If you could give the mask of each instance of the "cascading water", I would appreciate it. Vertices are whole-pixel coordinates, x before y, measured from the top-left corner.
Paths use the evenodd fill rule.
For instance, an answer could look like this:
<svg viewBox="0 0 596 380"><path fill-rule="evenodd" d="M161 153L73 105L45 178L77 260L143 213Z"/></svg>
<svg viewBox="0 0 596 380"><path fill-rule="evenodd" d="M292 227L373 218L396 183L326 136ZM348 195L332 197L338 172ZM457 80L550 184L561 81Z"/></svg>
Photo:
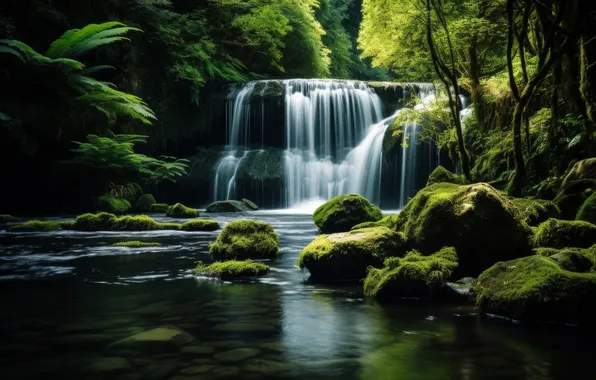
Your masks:
<svg viewBox="0 0 596 380"><path fill-rule="evenodd" d="M399 109L390 117L383 119L384 110L383 102L372 87L363 82L354 81L293 79L282 81L259 81L233 87L226 97L227 133L226 148L216 166L214 182L214 200L232 199L244 196L246 192L240 192L237 183L239 170L264 152L277 149L283 149L279 164L283 173L280 178L280 193L278 199L287 207L296 207L304 203L322 202L342 193L359 193L376 203L381 202L383 164L383 143L387 130L399 113ZM392 196L402 205L416 191L416 179L418 127L414 124L404 128L409 148L402 150L399 193ZM414 90L424 100L432 91L431 85L413 84L404 86L398 85L407 94ZM283 129L276 123L266 119L272 108L283 110ZM265 187L261 179L259 183L249 185L254 190L260 191ZM429 171L435 168L434 160L428 159ZM275 101L271 104L271 92Z"/></svg>

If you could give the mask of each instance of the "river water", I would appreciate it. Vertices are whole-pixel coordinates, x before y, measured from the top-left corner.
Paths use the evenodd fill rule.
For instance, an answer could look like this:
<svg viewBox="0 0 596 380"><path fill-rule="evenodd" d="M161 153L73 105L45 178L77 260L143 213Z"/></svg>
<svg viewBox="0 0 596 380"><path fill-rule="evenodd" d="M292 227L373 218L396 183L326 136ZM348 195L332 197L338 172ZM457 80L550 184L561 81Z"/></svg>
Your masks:
<svg viewBox="0 0 596 380"><path fill-rule="evenodd" d="M477 315L470 303L439 304L413 300L390 304L380 304L362 297L360 287L315 285L307 282L308 274L293 267L298 254L317 234L310 215L260 211L241 216L271 223L280 236L280 258L272 265L272 272L258 283L226 283L197 277L192 273L197 261L209 261L208 248L219 233L153 232L108 232L0 233L0 379L160 379L183 380L226 379L368 379L595 379L591 363L595 347L593 337L572 326L528 325ZM127 350L113 343L137 333L160 327L180 329L192 337L191 349L173 344L149 350L136 347ZM111 246L121 240L158 241L162 247L132 249ZM216 215L211 216L223 224L240 216ZM174 221L169 218L155 217L160 221Z"/></svg>

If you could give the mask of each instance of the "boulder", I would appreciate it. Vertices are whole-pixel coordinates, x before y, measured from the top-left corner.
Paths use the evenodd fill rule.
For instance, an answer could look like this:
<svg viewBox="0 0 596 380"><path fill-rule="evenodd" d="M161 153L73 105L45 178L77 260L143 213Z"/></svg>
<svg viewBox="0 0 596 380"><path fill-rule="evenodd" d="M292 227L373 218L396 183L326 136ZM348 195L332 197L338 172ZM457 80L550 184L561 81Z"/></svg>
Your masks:
<svg viewBox="0 0 596 380"><path fill-rule="evenodd" d="M249 206L245 203L241 201L233 200L228 200L224 201L218 201L211 204L206 207L206 212L213 213L221 213L238 212L242 212L249 211Z"/></svg>
<svg viewBox="0 0 596 380"><path fill-rule="evenodd" d="M589 222L596 225L596 193L592 193L586 200L579 209L575 219Z"/></svg>
<svg viewBox="0 0 596 380"><path fill-rule="evenodd" d="M368 266L381 267L386 257L403 255L404 251L404 239L402 235L385 227L371 227L348 232L319 236L304 249L299 256L297 266L308 269L313 280L318 281L359 280L366 277Z"/></svg>
<svg viewBox="0 0 596 380"><path fill-rule="evenodd" d="M234 280L248 278L258 278L267 275L270 267L262 263L256 262L249 260L241 261L229 260L222 262L216 262L209 265L204 265L200 262L196 269L197 273L204 276L216 277L222 280Z"/></svg>
<svg viewBox="0 0 596 380"><path fill-rule="evenodd" d="M535 255L505 262L499 262L482 273L474 285L473 291L477 296L477 305L485 312L499 315L518 320L534 320L592 324L596 313L596 273L592 272L584 273L578 273L564 269L552 258Z"/></svg>
<svg viewBox="0 0 596 380"><path fill-rule="evenodd" d="M174 218L194 218L199 216L199 210L187 207L180 203L176 203L175 205L169 207L166 212L166 216Z"/></svg>
<svg viewBox="0 0 596 380"><path fill-rule="evenodd" d="M360 195L354 194L347 194L335 197L330 200L316 209L313 215L314 222L322 233L332 233L350 231L351 228L358 224L368 222L375 222L382 219L382 214L379 208Z"/></svg>
<svg viewBox="0 0 596 380"><path fill-rule="evenodd" d="M554 202L540 199L522 198L514 198L512 201L519 211L524 221L531 226L536 226L550 218L559 218L561 213L559 207Z"/></svg>
<svg viewBox="0 0 596 380"><path fill-rule="evenodd" d="M123 214L129 211L131 207L130 202L124 199L120 199L115 197L104 195L105 196L98 197L96 201L96 211L102 212L106 212L119 215L119 214Z"/></svg>
<svg viewBox="0 0 596 380"><path fill-rule="evenodd" d="M564 248L569 247L586 248L596 244L596 225L583 221L571 221L555 219L551 218L538 227L535 234L534 243L536 247Z"/></svg>
<svg viewBox="0 0 596 380"><path fill-rule="evenodd" d="M278 253L278 244L279 238L270 224L251 220L237 220L227 224L219 235L214 243L210 246L210 252L213 258L217 260L271 259L276 258Z"/></svg>
<svg viewBox="0 0 596 380"><path fill-rule="evenodd" d="M152 194L142 194L137 201L136 206L136 210L140 212L147 212L151 211L151 206L155 204L156 204L156 200Z"/></svg>
<svg viewBox="0 0 596 380"><path fill-rule="evenodd" d="M428 178L426 186L429 186L436 183L450 183L463 185L465 182L464 178L461 176L451 172L442 166L437 166L433 171Z"/></svg>
<svg viewBox="0 0 596 380"><path fill-rule="evenodd" d="M259 210L259 208L255 203L248 199L244 198L240 200L242 201L241 202L245 204L248 208L254 211Z"/></svg>
<svg viewBox="0 0 596 380"><path fill-rule="evenodd" d="M392 257L385 260L383 268L379 269L371 267L364 282L364 294L371 297L382 298L410 297L421 298L429 298L443 290L448 280L458 265L457 255L454 248L446 247L438 252L429 256L424 256L414 250L402 258Z"/></svg>
<svg viewBox="0 0 596 380"><path fill-rule="evenodd" d="M459 266L456 273L459 277L476 275L496 262L531 254L531 241L532 231L522 219L519 212L513 203L488 184L480 183L463 186L445 183L439 183L420 190L416 196L410 200L399 215L398 222L409 246L426 255L430 255L446 246L454 247L459 258Z"/></svg>
<svg viewBox="0 0 596 380"><path fill-rule="evenodd" d="M168 204L162 203L155 203L150 206L150 212L155 212L166 213L170 206Z"/></svg>
<svg viewBox="0 0 596 380"><path fill-rule="evenodd" d="M574 219L580 207L588 197L592 194L592 190L596 185L596 158L590 158L575 163L569 171L564 177L559 190L554 200L561 210L563 219Z"/></svg>
<svg viewBox="0 0 596 380"><path fill-rule="evenodd" d="M188 221L182 224L180 228L184 231L213 231L217 230L221 228L218 222L213 220L201 219L194 220Z"/></svg>

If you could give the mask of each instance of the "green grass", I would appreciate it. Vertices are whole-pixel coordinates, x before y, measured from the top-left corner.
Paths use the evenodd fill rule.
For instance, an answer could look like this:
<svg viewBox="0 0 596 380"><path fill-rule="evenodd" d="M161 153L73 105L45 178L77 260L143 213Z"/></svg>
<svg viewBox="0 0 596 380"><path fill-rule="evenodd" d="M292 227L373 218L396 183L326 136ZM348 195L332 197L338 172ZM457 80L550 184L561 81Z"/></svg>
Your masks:
<svg viewBox="0 0 596 380"><path fill-rule="evenodd" d="M241 261L231 260L232 261L216 262L209 265L204 265L200 262L196 269L196 270L200 275L213 277L217 277L223 280L228 279L234 279L260 277L265 276L269 271L269 266L262 263L254 262L250 260Z"/></svg>

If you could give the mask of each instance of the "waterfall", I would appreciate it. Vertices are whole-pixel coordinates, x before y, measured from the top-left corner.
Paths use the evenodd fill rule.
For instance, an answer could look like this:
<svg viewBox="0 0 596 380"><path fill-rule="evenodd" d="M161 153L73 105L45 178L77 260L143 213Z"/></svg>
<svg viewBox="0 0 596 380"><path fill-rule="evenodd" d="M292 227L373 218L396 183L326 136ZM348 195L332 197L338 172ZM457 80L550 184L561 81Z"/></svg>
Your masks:
<svg viewBox="0 0 596 380"><path fill-rule="evenodd" d="M279 170L283 171L279 179L277 196L272 191L267 197L274 196L287 207L295 207L304 203L317 204L343 193L359 193L375 203L382 202L383 142L388 129L399 114L400 109L384 119L385 108L382 101L370 85L360 81L304 79L291 79L282 81L258 81L231 87L226 98L226 145L221 157L215 167L213 195L214 200L232 199L246 196L247 187L260 192L261 197L265 198L265 186L263 180L257 186L252 183L238 187L237 177L246 182L247 170L242 170L242 177L238 176L239 169L254 166L255 153L278 149L280 155ZM402 205L416 189L416 166L418 158L418 125L407 125L405 129L409 147L401 151L401 179L399 193L393 195ZM432 92L432 86L425 84L385 84L403 89L405 95L399 104L403 105L409 93L417 92L424 101ZM429 159L429 168L434 169L434 165ZM402 106L395 104L394 109Z"/></svg>

